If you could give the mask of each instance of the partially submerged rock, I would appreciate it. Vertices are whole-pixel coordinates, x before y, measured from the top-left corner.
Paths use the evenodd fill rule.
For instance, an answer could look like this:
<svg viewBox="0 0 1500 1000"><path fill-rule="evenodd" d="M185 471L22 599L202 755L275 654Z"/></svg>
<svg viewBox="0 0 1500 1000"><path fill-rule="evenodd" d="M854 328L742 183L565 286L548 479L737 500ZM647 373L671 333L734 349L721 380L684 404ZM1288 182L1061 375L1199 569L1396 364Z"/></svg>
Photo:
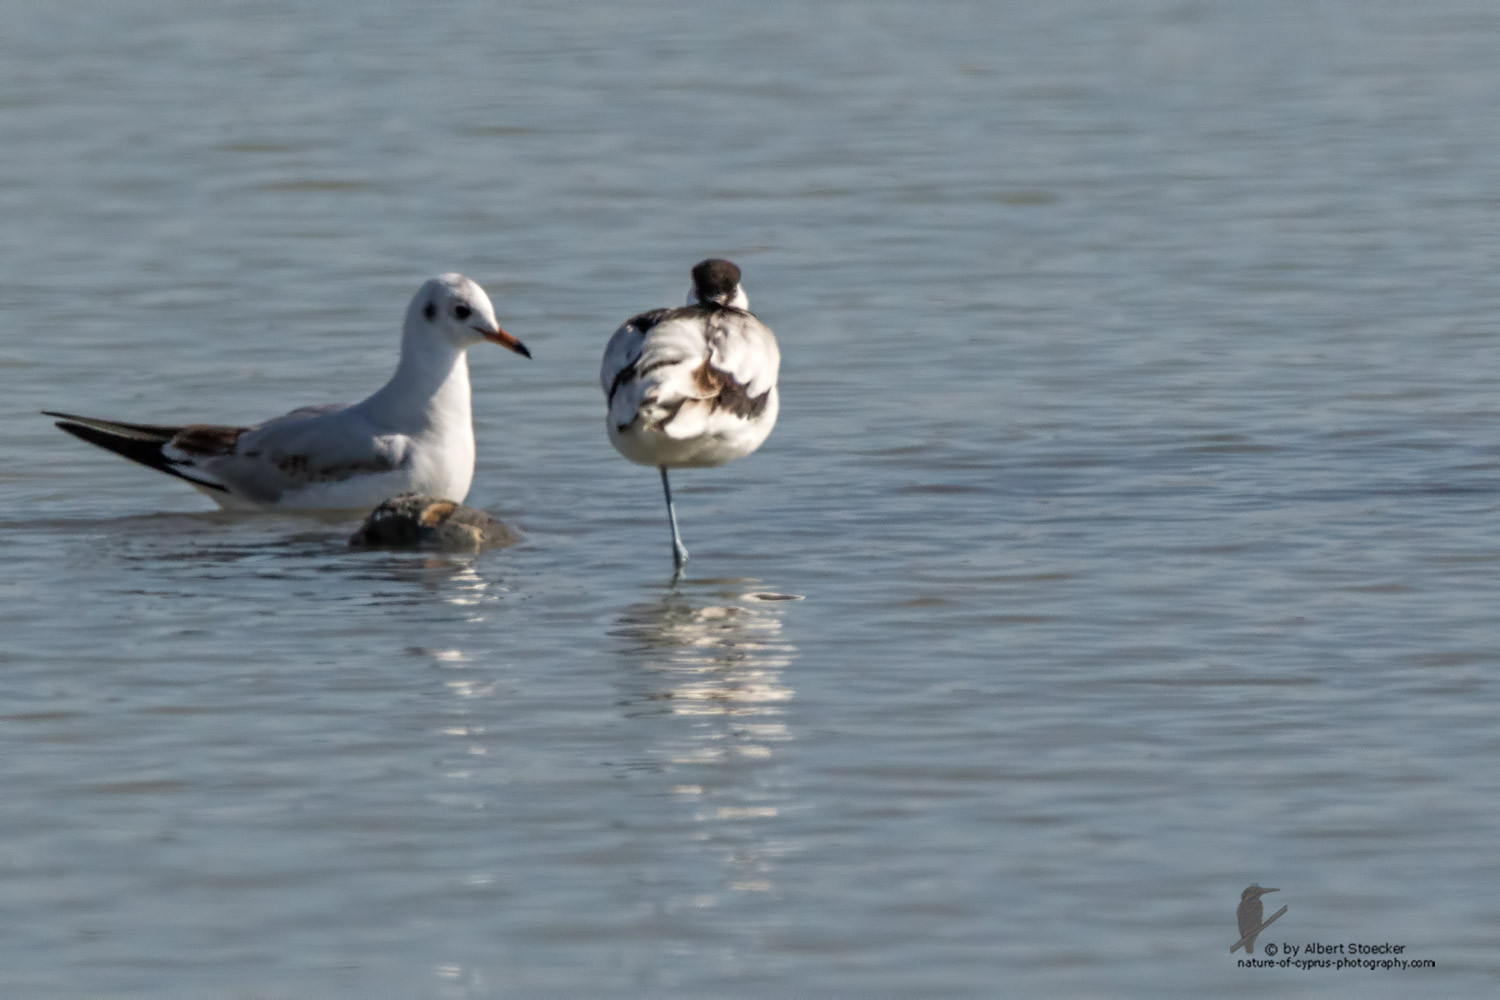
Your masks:
<svg viewBox="0 0 1500 1000"><path fill-rule="evenodd" d="M403 548L471 553L487 548L513 544L519 537L498 519L483 511L448 500L415 493L405 493L387 500L375 508L349 540L349 546L363 547Z"/></svg>

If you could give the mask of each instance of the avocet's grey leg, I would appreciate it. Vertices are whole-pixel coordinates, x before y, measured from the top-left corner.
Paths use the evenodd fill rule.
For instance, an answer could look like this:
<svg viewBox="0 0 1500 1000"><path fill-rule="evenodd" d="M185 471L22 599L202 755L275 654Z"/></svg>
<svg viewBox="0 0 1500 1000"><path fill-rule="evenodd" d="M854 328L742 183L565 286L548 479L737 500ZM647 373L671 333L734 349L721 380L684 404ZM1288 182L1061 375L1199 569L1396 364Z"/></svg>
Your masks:
<svg viewBox="0 0 1500 1000"><path fill-rule="evenodd" d="M674 572L674 576L680 576L689 555L680 537L666 466L661 466L660 471L672 536Z"/></svg>

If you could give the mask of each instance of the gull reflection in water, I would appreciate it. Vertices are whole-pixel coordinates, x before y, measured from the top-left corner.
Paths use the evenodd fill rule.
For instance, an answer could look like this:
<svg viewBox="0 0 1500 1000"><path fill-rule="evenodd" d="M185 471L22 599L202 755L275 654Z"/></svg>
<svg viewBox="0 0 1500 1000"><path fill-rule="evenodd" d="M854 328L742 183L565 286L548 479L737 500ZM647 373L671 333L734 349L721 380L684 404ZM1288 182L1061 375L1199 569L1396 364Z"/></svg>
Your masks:
<svg viewBox="0 0 1500 1000"><path fill-rule="evenodd" d="M786 706L795 694L782 675L798 654L783 631L785 603L801 597L767 591L755 580L717 580L683 585L657 600L636 604L624 610L611 634L620 641L619 653L634 667L622 680L628 694L623 703L627 717L681 723L652 729L651 768L673 776L672 795L694 802L694 818L707 826L698 839L725 848L732 890L771 892L775 856L781 851L773 823L790 802L776 757L793 736L785 721Z"/></svg>

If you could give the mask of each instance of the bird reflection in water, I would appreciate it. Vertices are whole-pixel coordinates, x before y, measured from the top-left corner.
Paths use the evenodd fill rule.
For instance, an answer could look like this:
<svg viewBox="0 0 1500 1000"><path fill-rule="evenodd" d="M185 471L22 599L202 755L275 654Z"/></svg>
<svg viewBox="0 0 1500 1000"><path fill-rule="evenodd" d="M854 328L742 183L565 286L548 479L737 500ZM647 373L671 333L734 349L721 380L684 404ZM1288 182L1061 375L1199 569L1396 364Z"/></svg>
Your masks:
<svg viewBox="0 0 1500 1000"><path fill-rule="evenodd" d="M504 583L484 576L477 570L472 557L442 556L431 555L418 557L404 554L386 557L370 566L362 574L366 579L387 581L402 585L400 591L375 594L373 604L430 607L434 600L465 612L463 618L470 622L483 622L485 606L504 599L510 589Z"/></svg>
<svg viewBox="0 0 1500 1000"><path fill-rule="evenodd" d="M473 556L390 554L372 554L366 578L399 585L372 594L371 603L382 608L382 614L410 621L407 634L418 640L404 649L406 656L435 670L435 680L450 696L435 705L441 740L433 766L442 780L426 797L431 804L445 810L478 811L491 807L489 792L475 784L476 760L490 754L490 739L483 719L490 714L484 703L493 698L502 681L489 646L475 640L485 632L468 626L485 622L494 604L506 599L511 589L500 580L482 575ZM463 876L466 886L489 885L494 873L483 868Z"/></svg>
<svg viewBox="0 0 1500 1000"><path fill-rule="evenodd" d="M673 776L672 795L695 802L694 819L711 826L702 839L726 849L732 890L771 892L774 857L780 852L772 824L790 801L776 757L793 735L784 720L786 706L795 694L782 675L798 654L783 632L785 603L801 597L770 592L752 580L699 581L670 591L658 600L633 605L624 611L610 634L620 641L619 652L634 668L621 680L628 693L622 704L628 718L674 723L652 726L646 768Z"/></svg>

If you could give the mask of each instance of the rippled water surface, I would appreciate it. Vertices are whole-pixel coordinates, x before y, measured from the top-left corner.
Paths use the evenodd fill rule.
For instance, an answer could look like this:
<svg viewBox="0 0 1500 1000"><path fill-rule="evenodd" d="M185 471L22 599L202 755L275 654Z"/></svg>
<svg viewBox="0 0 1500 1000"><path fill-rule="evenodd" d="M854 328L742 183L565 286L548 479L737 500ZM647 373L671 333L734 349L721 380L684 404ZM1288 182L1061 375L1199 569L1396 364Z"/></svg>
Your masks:
<svg viewBox="0 0 1500 1000"><path fill-rule="evenodd" d="M1500 971L1500 720L1500 459L1496 164L1500 162L1500 9L1474 4L708 4L685 5L4 5L0 18L0 717L0 984L7 995L1038 995L1491 994ZM220 515L188 488L62 436L35 412L46 407L145 421L254 421L304 403L358 399L389 374L400 313L421 279L451 268L480 280L536 361L481 346L473 352L479 466L471 502L502 514L525 542L469 559L347 551L348 519ZM709 253L733 257L784 351L781 425L752 459L676 477L691 573L673 588L657 480L609 449L595 374L604 339L624 316L681 299L690 264ZM1235 903L1252 881L1290 910L1261 941L1401 943L1431 971L1254 971L1234 965Z"/></svg>

